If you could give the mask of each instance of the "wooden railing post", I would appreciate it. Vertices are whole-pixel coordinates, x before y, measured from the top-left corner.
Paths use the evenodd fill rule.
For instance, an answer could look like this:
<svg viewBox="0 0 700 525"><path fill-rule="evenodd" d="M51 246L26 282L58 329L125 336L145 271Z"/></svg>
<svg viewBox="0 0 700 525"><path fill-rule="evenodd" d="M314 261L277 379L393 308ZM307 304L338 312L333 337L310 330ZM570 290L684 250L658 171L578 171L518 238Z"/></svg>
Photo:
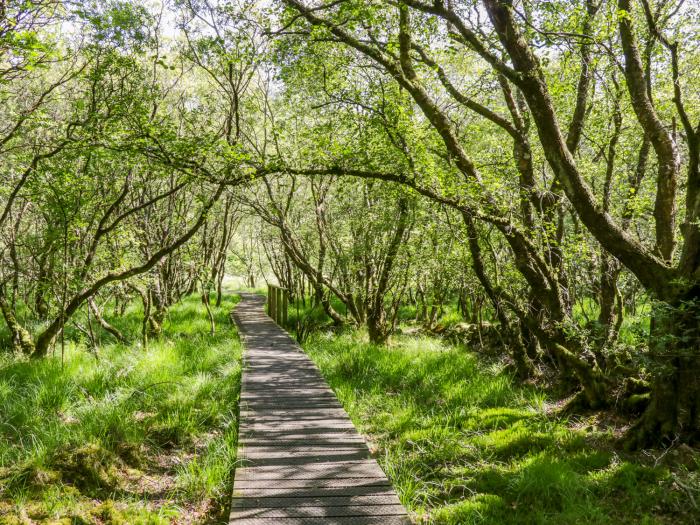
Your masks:
<svg viewBox="0 0 700 525"><path fill-rule="evenodd" d="M268 316L271 316L271 311L270 296L272 291L272 287L269 283L267 286L267 300L266 309Z"/></svg>
<svg viewBox="0 0 700 525"><path fill-rule="evenodd" d="M282 326L285 327L287 326L288 316L288 295L287 290L282 290L282 307L281 311L282 315Z"/></svg>
<svg viewBox="0 0 700 525"><path fill-rule="evenodd" d="M282 298L283 292L281 288L277 288L277 297L276 301L277 309L276 321L278 325L282 326Z"/></svg>
<svg viewBox="0 0 700 525"><path fill-rule="evenodd" d="M288 307L288 302L287 289L268 283L267 308L268 316L274 320L278 325L283 327L287 325L288 315L287 309Z"/></svg>
<svg viewBox="0 0 700 525"><path fill-rule="evenodd" d="M277 288L270 284L270 290L268 295L269 311L269 316L276 322L277 309L276 300L277 298L276 289Z"/></svg>

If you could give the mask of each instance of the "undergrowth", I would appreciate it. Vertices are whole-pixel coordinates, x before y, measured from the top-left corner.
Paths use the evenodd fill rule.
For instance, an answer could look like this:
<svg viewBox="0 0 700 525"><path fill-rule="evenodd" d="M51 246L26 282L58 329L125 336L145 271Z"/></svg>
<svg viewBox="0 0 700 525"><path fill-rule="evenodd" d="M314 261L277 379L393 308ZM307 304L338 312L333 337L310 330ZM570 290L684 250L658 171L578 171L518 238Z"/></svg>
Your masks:
<svg viewBox="0 0 700 525"><path fill-rule="evenodd" d="M108 335L102 334L102 344L93 350L77 339L66 341L63 363L58 349L53 356L36 361L4 354L0 363L0 523L114 523L133 524L184 523L214 521L227 510L237 439L237 401L239 392L241 347L229 314L237 299L229 296L216 311L217 333L210 337L208 320L198 297L191 297L171 308L160 338L150 341L146 350L138 343L142 311L135 305L123 317L109 320L129 336L130 344L111 343Z"/></svg>
<svg viewBox="0 0 700 525"><path fill-rule="evenodd" d="M629 456L623 455L612 447L612 430L599 430L593 421L571 421L557 417L545 393L539 388L515 383L499 364L482 365L474 354L434 338L398 335L389 346L370 345L362 332L348 330L340 334L316 333L303 344L308 354L315 360L359 429L369 437L378 460L399 493L400 498L419 521L438 524L689 524L700 523L700 478L697 454L679 456L678 450Z"/></svg>

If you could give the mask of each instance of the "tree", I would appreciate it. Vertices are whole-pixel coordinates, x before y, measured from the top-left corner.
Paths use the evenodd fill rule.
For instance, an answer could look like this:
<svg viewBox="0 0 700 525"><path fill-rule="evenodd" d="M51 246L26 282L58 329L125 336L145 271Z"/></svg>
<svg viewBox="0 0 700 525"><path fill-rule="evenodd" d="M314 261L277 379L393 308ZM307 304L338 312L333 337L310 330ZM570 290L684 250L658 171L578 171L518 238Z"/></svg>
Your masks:
<svg viewBox="0 0 700 525"><path fill-rule="evenodd" d="M538 295L538 301L518 317L557 359L576 374L592 407L606 402L606 384L598 369L587 364L586 347L571 320L571 306L559 251L567 211L581 223L604 250L622 263L659 302L655 315L653 355L659 356L654 367L656 378L649 409L630 436L632 445L642 446L664 436L680 435L692 440L698 435L698 392L693 379L699 363L696 338L698 289L696 159L694 141L697 134L686 112L679 66L683 59L678 45L665 38L657 26L669 24L677 31L684 25L672 17L679 11L668 2L655 8L646 3L635 11L626 0L616 5L585 2L567 18L563 3L540 9L529 4L523 12L509 2L491 1L463 6L407 0L397 6L343 2L312 7L298 0L287 0L289 24L298 26L296 42L311 34L309 41L338 42L382 70L409 94L444 145L445 154L465 179L440 191L433 190L431 176L400 173L353 173L395 180L415 187L423 194L455 203L471 218L492 223L510 244L518 271ZM624 225L631 217L618 221L594 194L589 175L592 145L582 151L594 84L591 79L595 62L609 61L610 67L594 70L609 86L619 82L614 71L623 62L625 97L633 108L638 150L648 141L658 159L653 201L655 235L652 246L630 234ZM448 97L512 135L519 178L520 209L518 223L509 218L514 215L469 153L471 136L462 134L441 101ZM640 24L666 48L671 60L657 91L671 93L676 115L684 123L684 138L689 155L686 160L652 100L637 39ZM478 58L502 88L502 101L511 118L459 91L451 75L455 62L466 52ZM675 257L676 221L677 181L683 164L687 165L683 246ZM554 183L544 191L534 188L529 161L541 154ZM578 56L579 74L558 83L551 70L574 53ZM533 229L530 208L539 211L541 226L547 234L540 247L527 240ZM577 30L569 32L550 31L546 24L552 19L564 19ZM608 20L617 18L615 31L596 21L603 16ZM546 60L535 55L534 44L550 52ZM567 111L572 116L565 130L559 122ZM569 89L574 99L562 96L553 89ZM352 174L352 170L339 165L334 171ZM488 14L488 25L479 15Z"/></svg>

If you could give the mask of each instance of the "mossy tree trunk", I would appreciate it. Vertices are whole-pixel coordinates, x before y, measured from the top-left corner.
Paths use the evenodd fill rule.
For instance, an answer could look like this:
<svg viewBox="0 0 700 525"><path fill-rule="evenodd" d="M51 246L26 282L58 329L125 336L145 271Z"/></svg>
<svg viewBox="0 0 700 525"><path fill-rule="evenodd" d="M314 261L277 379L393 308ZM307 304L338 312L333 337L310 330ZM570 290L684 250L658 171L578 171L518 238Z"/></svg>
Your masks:
<svg viewBox="0 0 700 525"><path fill-rule="evenodd" d="M682 297L672 303L662 303L656 307L651 331L650 354L655 374L649 404L641 419L632 429L628 435L625 443L628 448L637 449L675 441L700 443L700 283Z"/></svg>
<svg viewBox="0 0 700 525"><path fill-rule="evenodd" d="M17 320L15 313L4 295L4 289L0 289L0 309L10 332L13 350L29 355L33 354L35 350L35 345L31 335L27 329Z"/></svg>

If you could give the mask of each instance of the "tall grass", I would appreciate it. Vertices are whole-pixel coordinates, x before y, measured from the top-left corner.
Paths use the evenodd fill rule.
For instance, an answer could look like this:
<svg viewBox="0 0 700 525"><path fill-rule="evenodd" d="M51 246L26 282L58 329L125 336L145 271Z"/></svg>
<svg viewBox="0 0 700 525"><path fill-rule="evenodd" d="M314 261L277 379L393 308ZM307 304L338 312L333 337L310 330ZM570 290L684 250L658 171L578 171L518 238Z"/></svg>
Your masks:
<svg viewBox="0 0 700 525"><path fill-rule="evenodd" d="M553 416L546 394L537 388L516 383L498 364L482 365L473 353L432 338L395 336L390 346L370 345L362 332L349 330L339 335L316 333L303 344L308 354L315 360L359 429L369 437L378 460L400 495L401 501L422 521L438 524L634 524L647 523L688 524L700 522L700 463L691 456L683 467L677 457L623 456L611 447L611 431L597 430L597 421L569 421Z"/></svg>
<svg viewBox="0 0 700 525"><path fill-rule="evenodd" d="M123 318L109 320L130 337L131 344L109 344L109 336L103 334L101 347L89 350L80 340L68 340L63 364L59 355L41 360L30 360L4 355L0 363L0 523L35 521L78 523L168 523L174 518L195 521L216 515L226 506L235 458L237 434L237 403L240 381L240 343L228 315L236 300L229 296L215 312L218 331L210 337L208 320L198 298L191 297L171 309L162 336L143 349L138 342L142 311L134 305Z"/></svg>

